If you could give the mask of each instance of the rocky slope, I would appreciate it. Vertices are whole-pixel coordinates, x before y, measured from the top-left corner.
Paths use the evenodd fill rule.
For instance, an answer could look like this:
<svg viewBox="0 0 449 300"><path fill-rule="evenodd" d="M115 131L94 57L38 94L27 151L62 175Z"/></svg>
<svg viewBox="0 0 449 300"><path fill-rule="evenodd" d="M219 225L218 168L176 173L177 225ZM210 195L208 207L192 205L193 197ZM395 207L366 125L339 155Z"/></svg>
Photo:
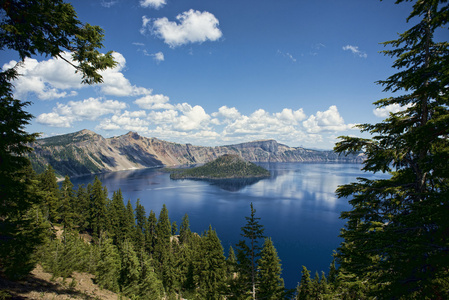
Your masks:
<svg viewBox="0 0 449 300"><path fill-rule="evenodd" d="M272 140L257 141L233 145L212 147L194 146L190 144L179 144L160 140L156 138L146 138L132 132L117 137L105 138L89 130L84 130L74 133L36 140L32 145L35 150L30 156L33 166L38 173L43 171L46 165L50 164L59 175L79 176L78 175L162 166L168 166L205 163L225 154L236 154L248 161L259 162L363 162L363 156L340 156L332 151L321 151L305 149L300 147L289 147Z"/></svg>

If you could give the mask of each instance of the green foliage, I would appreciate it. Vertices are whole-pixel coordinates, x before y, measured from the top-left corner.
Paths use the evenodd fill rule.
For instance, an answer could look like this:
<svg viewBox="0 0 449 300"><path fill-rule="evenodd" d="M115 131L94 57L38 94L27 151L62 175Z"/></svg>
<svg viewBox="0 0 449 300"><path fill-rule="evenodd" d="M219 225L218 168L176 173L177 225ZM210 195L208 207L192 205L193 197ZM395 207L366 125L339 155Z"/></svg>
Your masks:
<svg viewBox="0 0 449 300"><path fill-rule="evenodd" d="M236 155L223 155L215 160L199 167L188 169L182 169L172 170L169 178L176 179L192 178L205 179L216 179L235 178L258 177L267 177L271 175L267 170L250 162L245 161L240 157Z"/></svg>
<svg viewBox="0 0 449 300"><path fill-rule="evenodd" d="M103 233L100 239L99 247L100 255L96 270L96 283L101 287L115 292L119 292L119 283L121 268L121 262L119 253L117 247L113 244L111 239L104 234Z"/></svg>
<svg viewBox="0 0 449 300"><path fill-rule="evenodd" d="M225 290L226 276L226 264L225 257L223 254L223 247L215 232L210 225L208 230L201 240L201 254L195 264L196 273L198 280L198 285L201 291L201 295L203 299L218 299L223 298L222 296Z"/></svg>
<svg viewBox="0 0 449 300"><path fill-rule="evenodd" d="M397 59L392 66L400 71L379 83L388 91L396 95L373 103L380 108L398 104L403 110L392 114L380 123L359 125L362 131L370 132L374 138L368 139L345 137L335 147L336 152L353 152L363 150L367 156L363 170L373 172L390 172L391 179L373 180L360 178L358 182L340 186L337 192L339 197L351 197L352 210L341 214L348 222L341 234L344 240L337 252L338 261L341 266L340 280L347 286L361 288L362 284L373 297L389 298L425 299L429 294L440 300L449 297L448 285L435 283L442 280L447 282L449 259L447 252L449 241L447 237L449 200L449 142L448 138L449 102L449 42L435 42L434 33L447 25L449 7L446 1L417 1L408 19L417 19L409 30L399 35L399 39L383 43L391 49L383 51L387 55Z"/></svg>
<svg viewBox="0 0 449 300"><path fill-rule="evenodd" d="M89 270L89 264L92 263L90 246L83 241L75 232L66 231L59 238L53 237L47 239L45 243L40 247L36 253L36 256L46 271L51 272L54 277L58 277L69 278L74 271L84 272ZM96 264L98 258L94 257L94 264Z"/></svg>
<svg viewBox="0 0 449 300"><path fill-rule="evenodd" d="M258 280L261 284L255 296L259 299L266 299L275 300L282 299L284 294L284 281L281 276L282 270L280 260L278 256L277 252L272 242L271 238L266 238L264 244L263 248L261 252L261 257L258 261Z"/></svg>
<svg viewBox="0 0 449 300"><path fill-rule="evenodd" d="M265 238L263 234L264 230L263 225L259 224L260 217L255 217L256 210L253 208L253 204L251 202L251 213L250 217L245 217L247 224L241 228L242 231L241 236L245 238L245 240L241 240L237 245L237 256L239 263L240 283L242 290L251 293L253 299L256 299L257 279L256 275L257 271L257 261L260 255L262 248L259 244L261 240ZM250 243L249 247L246 243L246 239ZM249 286L251 290L247 290Z"/></svg>
<svg viewBox="0 0 449 300"><path fill-rule="evenodd" d="M92 230L94 237L99 238L102 232L106 229L107 225L106 203L107 195L107 189L102 184L98 177L95 178L93 185L89 194L90 198L90 227Z"/></svg>

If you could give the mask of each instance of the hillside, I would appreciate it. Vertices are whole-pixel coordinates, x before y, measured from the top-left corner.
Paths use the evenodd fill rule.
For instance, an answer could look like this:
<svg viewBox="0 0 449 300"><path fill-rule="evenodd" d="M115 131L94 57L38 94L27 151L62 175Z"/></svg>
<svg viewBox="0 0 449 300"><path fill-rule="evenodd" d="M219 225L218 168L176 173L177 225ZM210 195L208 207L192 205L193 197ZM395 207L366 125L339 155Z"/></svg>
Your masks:
<svg viewBox="0 0 449 300"><path fill-rule="evenodd" d="M237 155L231 154L226 154L202 166L188 169L177 169L170 174L170 179L220 179L243 178L258 178L271 176L270 175L269 171L250 162L247 162Z"/></svg>
<svg viewBox="0 0 449 300"><path fill-rule="evenodd" d="M35 150L30 156L33 166L38 173L43 171L46 165L50 164L60 176L75 176L87 174L153 167L206 163L226 154L233 154L241 156L244 160L254 162L347 162L351 163L363 161L363 156L340 156L332 151L322 151L306 149L299 147L290 147L271 140L258 141L232 145L212 147L195 146L190 144L181 144L169 142L153 138L142 137L136 133L132 132L117 137L105 138L89 130L83 130L75 133L40 139L31 145Z"/></svg>

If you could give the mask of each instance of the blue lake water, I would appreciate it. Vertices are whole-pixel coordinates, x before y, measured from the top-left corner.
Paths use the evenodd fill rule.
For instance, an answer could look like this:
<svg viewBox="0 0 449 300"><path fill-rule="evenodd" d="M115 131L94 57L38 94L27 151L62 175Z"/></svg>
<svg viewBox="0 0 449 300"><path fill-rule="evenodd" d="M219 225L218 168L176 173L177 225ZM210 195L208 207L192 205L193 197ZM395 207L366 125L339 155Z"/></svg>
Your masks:
<svg viewBox="0 0 449 300"><path fill-rule="evenodd" d="M356 164L300 163L262 163L271 173L271 177L255 182L230 182L218 183L189 180L171 180L168 173L163 172L159 169L148 169L101 174L97 176L107 188L110 195L120 188L126 201L130 199L134 207L138 198L148 214L152 209L158 217L163 204L167 206L171 222L176 221L179 227L184 213L188 214L192 231L201 233L211 225L215 228L224 248L226 256L230 245L235 249L235 245L241 238L241 227L246 224L245 216L250 216L250 203L253 203L256 213L265 229L265 235L271 237L281 259L286 287L295 288L300 278L301 266L305 265L313 273L323 271L327 272L332 259L333 250L337 248L342 240L337 236L346 221L339 219L340 212L351 209L347 199L338 199L335 195L336 188L340 185L355 181L357 177L378 178L388 176L380 174L374 175L360 171L361 165ZM92 182L95 176L86 176L71 179L75 186Z"/></svg>

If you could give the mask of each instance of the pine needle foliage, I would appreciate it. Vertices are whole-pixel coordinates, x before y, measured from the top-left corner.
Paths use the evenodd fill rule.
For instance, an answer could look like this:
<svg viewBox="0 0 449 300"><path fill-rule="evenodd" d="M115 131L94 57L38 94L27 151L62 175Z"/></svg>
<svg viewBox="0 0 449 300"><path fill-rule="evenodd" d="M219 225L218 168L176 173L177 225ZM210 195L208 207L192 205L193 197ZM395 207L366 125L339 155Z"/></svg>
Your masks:
<svg viewBox="0 0 449 300"><path fill-rule="evenodd" d="M396 59L393 65L399 72L378 83L394 96L373 103L379 108L389 108L392 104L402 109L379 123L360 125L361 130L372 134L372 139L345 137L336 145L335 150L342 153L352 153L363 150L366 155L363 170L373 172L389 172L392 178L379 180L360 179L356 182L338 187L338 197L351 197L352 210L342 213L341 217L348 221L341 234L344 240L337 253L342 275L350 282L366 282L371 295L384 299L400 298L415 299L444 299L449 297L449 241L448 237L449 183L449 43L445 41L436 41L435 32L440 31L447 35L447 23L449 19L449 7L446 0L419 0L414 3L412 12L406 21L414 20L416 24L393 40L383 43L388 49L382 53Z"/></svg>

